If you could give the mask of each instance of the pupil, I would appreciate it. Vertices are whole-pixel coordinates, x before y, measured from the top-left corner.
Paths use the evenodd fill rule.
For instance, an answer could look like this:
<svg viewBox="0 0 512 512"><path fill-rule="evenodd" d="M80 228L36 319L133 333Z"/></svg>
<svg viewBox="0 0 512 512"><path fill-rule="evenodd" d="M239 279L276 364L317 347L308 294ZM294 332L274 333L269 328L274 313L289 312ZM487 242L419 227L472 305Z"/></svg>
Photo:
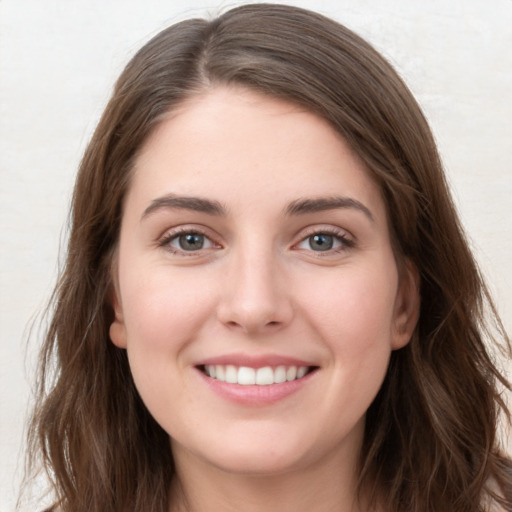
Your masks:
<svg viewBox="0 0 512 512"><path fill-rule="evenodd" d="M202 248L204 243L203 236L198 234L190 233L192 234L187 234L179 236L179 241L180 247L184 250L197 250Z"/></svg>
<svg viewBox="0 0 512 512"><path fill-rule="evenodd" d="M324 251L332 249L333 245L333 237L330 235L322 234L318 234L310 237L310 247L315 250L320 251Z"/></svg>

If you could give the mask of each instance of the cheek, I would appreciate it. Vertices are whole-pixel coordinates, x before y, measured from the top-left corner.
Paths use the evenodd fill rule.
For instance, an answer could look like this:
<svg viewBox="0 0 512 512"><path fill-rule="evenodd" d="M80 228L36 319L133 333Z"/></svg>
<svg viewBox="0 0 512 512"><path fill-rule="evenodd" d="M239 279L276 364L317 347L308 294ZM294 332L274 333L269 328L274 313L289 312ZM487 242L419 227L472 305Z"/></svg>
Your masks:
<svg viewBox="0 0 512 512"><path fill-rule="evenodd" d="M365 266L340 268L336 273L330 272L325 277L317 274L314 290L302 293L301 310L307 321L308 329L316 338L318 344L327 349L324 360L326 377L321 395L316 399L316 410L324 419L322 432L329 431L334 436L343 436L361 420L381 387L388 367L391 348L393 314L397 283L397 276L392 267L382 266L387 272L380 272L377 264Z"/></svg>
<svg viewBox="0 0 512 512"><path fill-rule="evenodd" d="M151 266L147 271L133 272L126 272L123 277L123 311L127 340L127 353L133 378L141 397L152 414L159 423L161 411L170 411L181 407L181 395L178 391L185 375L186 361L185 355L187 346L196 338L198 333L211 318L211 309L212 291L203 278L200 283L185 272L171 272L169 268L164 266ZM165 394L161 389L168 389Z"/></svg>
<svg viewBox="0 0 512 512"><path fill-rule="evenodd" d="M206 316L210 313L213 291L207 282L192 276L189 272L179 273L163 268L144 273L125 281L127 285L123 293L123 307L129 344L142 344L149 348L164 350L176 350L177 346L184 344L201 328Z"/></svg>
<svg viewBox="0 0 512 512"><path fill-rule="evenodd" d="M307 294L302 309L307 312L309 321L329 351L332 363L346 377L350 375L354 382L366 382L369 376L375 376L376 381L382 378L386 370L391 350L393 328L394 308L398 278L392 267L384 266L382 273L376 268L346 269L338 275L325 280L322 286L317 287L316 292Z"/></svg>
<svg viewBox="0 0 512 512"><path fill-rule="evenodd" d="M186 365L184 354L188 345L196 339L199 331L211 320L213 290L203 278L200 282L188 276L172 275L168 268L154 268L147 272L125 274L123 294L123 309L127 338L127 353L134 382L145 404L151 413L160 424L167 424L172 411L179 411L188 405L183 402L183 388Z"/></svg>
<svg viewBox="0 0 512 512"><path fill-rule="evenodd" d="M325 279L322 286L317 280L318 285L316 292L307 294L309 304L308 309L313 312L315 316L321 319L321 324L325 324L333 332L339 331L344 332L349 331L358 332L362 338L366 338L365 333L369 336L379 332L384 336L390 335L397 287L397 280L396 273L388 269L387 273L375 271L372 272L364 269L348 269L336 276L330 276Z"/></svg>

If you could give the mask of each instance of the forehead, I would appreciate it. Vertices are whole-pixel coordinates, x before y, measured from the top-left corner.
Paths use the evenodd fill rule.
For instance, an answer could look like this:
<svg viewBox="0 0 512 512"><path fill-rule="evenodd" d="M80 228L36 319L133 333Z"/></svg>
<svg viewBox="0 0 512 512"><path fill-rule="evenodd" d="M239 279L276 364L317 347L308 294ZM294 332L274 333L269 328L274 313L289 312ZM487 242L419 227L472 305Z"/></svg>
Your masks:
<svg viewBox="0 0 512 512"><path fill-rule="evenodd" d="M271 195L283 201L292 201L304 196L349 195L378 209L383 207L380 190L361 161L343 139L326 120L295 104L256 93L243 88L219 87L187 100L167 116L149 137L136 160L130 195L136 192L147 201L157 194L174 193L189 195L219 196L218 200L230 199L257 207L258 201Z"/></svg>

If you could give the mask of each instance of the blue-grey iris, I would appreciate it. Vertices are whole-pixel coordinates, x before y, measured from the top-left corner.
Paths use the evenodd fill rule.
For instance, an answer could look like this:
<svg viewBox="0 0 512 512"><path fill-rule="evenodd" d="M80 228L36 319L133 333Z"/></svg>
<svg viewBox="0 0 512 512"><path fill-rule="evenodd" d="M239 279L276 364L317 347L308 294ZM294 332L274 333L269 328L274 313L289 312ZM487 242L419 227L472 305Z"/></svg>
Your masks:
<svg viewBox="0 0 512 512"><path fill-rule="evenodd" d="M179 235L179 244L181 249L187 251L191 251L198 250L203 248L204 242L204 236L200 234L194 233L187 233L189 234Z"/></svg>
<svg viewBox="0 0 512 512"><path fill-rule="evenodd" d="M309 240L309 244L312 250L319 251L326 251L332 249L334 243L334 239L332 235L324 234L318 234L311 236Z"/></svg>

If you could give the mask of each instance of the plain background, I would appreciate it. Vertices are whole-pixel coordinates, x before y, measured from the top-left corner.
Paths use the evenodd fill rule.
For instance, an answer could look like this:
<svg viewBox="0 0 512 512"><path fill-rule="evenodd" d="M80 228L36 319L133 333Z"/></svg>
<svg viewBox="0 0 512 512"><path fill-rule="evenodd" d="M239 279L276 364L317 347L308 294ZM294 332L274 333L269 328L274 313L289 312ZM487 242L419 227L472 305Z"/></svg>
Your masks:
<svg viewBox="0 0 512 512"><path fill-rule="evenodd" d="M13 511L22 470L21 448L39 337L35 328L27 349L28 328L48 300L65 247L67 207L78 162L110 93L114 81L129 58L151 36L168 25L191 16L211 16L242 2L195 0L0 0L0 168L2 184L0 199L0 326L0 512ZM509 333L512 326L512 170L512 0L308 0L288 2L332 16L368 39L397 67L424 109L438 142L457 206ZM41 510L41 502L36 504L26 510Z"/></svg>

